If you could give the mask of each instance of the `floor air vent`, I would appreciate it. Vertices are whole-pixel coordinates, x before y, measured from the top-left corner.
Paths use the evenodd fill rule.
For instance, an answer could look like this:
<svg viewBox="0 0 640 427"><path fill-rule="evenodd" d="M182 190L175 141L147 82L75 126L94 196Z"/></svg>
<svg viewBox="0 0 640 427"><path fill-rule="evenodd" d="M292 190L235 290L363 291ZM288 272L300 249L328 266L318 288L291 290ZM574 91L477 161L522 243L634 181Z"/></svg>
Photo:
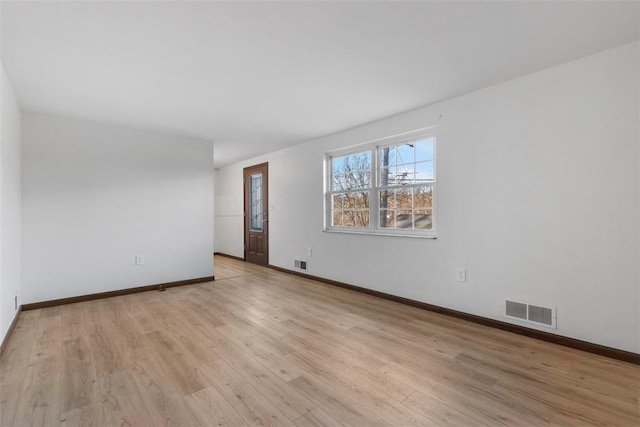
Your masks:
<svg viewBox="0 0 640 427"><path fill-rule="evenodd" d="M535 324L553 328L556 329L556 317L555 308L549 308L511 300L506 300L505 305L505 317L523 320Z"/></svg>
<svg viewBox="0 0 640 427"><path fill-rule="evenodd" d="M305 261L298 260L294 260L294 264L295 268L301 269L303 270L307 270L307 262Z"/></svg>

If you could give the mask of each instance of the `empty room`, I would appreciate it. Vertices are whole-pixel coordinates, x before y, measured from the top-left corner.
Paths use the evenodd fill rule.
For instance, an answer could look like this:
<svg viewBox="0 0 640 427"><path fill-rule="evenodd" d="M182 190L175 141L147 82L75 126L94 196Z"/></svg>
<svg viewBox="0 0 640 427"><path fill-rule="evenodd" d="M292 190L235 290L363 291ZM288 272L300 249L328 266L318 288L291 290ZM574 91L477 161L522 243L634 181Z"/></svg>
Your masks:
<svg viewBox="0 0 640 427"><path fill-rule="evenodd" d="M640 426L640 1L47 1L0 1L0 426Z"/></svg>

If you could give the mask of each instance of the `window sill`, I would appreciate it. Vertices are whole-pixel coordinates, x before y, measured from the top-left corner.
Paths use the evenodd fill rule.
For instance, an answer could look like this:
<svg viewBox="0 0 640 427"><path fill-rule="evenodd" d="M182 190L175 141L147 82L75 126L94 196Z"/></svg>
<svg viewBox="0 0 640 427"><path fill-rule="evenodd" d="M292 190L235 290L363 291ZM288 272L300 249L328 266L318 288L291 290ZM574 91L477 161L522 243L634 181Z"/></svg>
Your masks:
<svg viewBox="0 0 640 427"><path fill-rule="evenodd" d="M437 235L433 232L429 233L403 233L380 231L369 230L359 229L347 229L325 228L322 232L331 233L348 234L367 235L376 236L399 237L406 238L429 239L437 239Z"/></svg>

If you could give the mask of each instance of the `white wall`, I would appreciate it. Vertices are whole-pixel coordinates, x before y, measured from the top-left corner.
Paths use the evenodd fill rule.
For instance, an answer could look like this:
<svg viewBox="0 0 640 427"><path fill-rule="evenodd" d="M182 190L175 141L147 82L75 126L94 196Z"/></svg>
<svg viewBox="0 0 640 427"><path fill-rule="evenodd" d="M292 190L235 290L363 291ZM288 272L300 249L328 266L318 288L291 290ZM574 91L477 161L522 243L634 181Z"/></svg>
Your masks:
<svg viewBox="0 0 640 427"><path fill-rule="evenodd" d="M126 288L209 276L213 276L213 147L212 142L164 135L96 123L23 113L23 223L22 232L23 302L28 303ZM146 265L134 266L134 255L144 255Z"/></svg>
<svg viewBox="0 0 640 427"><path fill-rule="evenodd" d="M3 66L1 66L0 79L0 203L0 343L4 339L9 327L15 316L14 297L19 296L21 287L20 268L21 192L21 154L20 129L21 113Z"/></svg>
<svg viewBox="0 0 640 427"><path fill-rule="evenodd" d="M243 184L242 167L232 167L232 170L225 169L216 171L215 186L215 226L216 230L215 251L235 255L240 257L244 257L243 224Z"/></svg>
<svg viewBox="0 0 640 427"><path fill-rule="evenodd" d="M637 42L453 99L220 169L216 192L217 250L242 257L242 167L268 160L270 175L270 264L291 269L294 258L306 259L306 247L313 247L308 273L503 321L503 305L505 297L558 307L558 334L640 353L638 313L639 266L638 46ZM437 240L323 233L323 155L327 151L435 124L438 140ZM455 281L455 267L468 268L468 283L462 284Z"/></svg>

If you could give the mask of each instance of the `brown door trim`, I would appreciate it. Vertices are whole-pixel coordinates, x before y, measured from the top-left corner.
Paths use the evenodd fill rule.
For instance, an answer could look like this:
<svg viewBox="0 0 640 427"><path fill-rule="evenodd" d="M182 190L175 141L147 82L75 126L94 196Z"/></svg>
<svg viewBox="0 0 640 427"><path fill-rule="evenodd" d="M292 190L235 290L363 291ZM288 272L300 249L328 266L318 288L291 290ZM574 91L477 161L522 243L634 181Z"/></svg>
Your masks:
<svg viewBox="0 0 640 427"><path fill-rule="evenodd" d="M265 162L247 167L243 169L243 189L244 211L244 257L245 261L265 266L269 266L269 221L268 176L268 162ZM257 232L250 229L249 194L249 177L256 173L262 173L262 232Z"/></svg>

